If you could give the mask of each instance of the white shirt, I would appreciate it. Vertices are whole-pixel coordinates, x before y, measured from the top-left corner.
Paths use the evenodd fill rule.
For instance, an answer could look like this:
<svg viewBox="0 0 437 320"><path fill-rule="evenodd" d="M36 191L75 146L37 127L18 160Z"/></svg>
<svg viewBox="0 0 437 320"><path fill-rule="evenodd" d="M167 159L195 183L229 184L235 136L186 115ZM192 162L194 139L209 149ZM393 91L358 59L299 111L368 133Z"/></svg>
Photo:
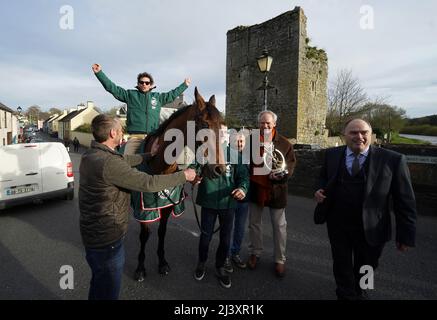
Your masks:
<svg viewBox="0 0 437 320"><path fill-rule="evenodd" d="M349 173L352 174L352 164L355 158L355 155L349 147L347 147L346 150L346 154L345 161L346 167ZM367 147L364 151L360 152L360 153L358 157L360 168L361 169L363 165L367 158L369 150L369 147Z"/></svg>

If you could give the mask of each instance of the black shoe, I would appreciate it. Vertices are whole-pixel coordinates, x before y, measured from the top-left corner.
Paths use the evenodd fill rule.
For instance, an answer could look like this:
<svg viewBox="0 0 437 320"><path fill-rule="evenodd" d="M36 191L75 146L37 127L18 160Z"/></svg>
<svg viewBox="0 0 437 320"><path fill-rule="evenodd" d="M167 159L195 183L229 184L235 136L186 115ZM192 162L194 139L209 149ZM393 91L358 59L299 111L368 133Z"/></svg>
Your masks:
<svg viewBox="0 0 437 320"><path fill-rule="evenodd" d="M231 273L234 271L232 264L229 257L228 256L225 260L224 264L224 268L226 272Z"/></svg>
<svg viewBox="0 0 437 320"><path fill-rule="evenodd" d="M194 278L198 281L201 281L204 277L206 272L205 263L201 262L199 262L197 266L194 274Z"/></svg>
<svg viewBox="0 0 437 320"><path fill-rule="evenodd" d="M245 269L247 266L247 264L246 263L242 261L241 257L237 254L233 255L232 256L232 261L237 267L241 269Z"/></svg>
<svg viewBox="0 0 437 320"><path fill-rule="evenodd" d="M216 275L218 279L221 286L228 289L229 288L231 287L231 279L229 275L225 270L224 267L220 267L222 268L216 268Z"/></svg>

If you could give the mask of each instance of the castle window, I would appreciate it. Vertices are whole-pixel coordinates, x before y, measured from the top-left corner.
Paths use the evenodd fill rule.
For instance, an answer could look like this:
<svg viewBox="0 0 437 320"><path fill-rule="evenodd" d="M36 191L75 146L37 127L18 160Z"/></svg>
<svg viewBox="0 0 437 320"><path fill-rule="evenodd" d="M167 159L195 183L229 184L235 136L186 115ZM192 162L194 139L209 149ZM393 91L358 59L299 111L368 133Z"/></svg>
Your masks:
<svg viewBox="0 0 437 320"><path fill-rule="evenodd" d="M316 82L315 81L311 81L311 90L314 91L316 90Z"/></svg>

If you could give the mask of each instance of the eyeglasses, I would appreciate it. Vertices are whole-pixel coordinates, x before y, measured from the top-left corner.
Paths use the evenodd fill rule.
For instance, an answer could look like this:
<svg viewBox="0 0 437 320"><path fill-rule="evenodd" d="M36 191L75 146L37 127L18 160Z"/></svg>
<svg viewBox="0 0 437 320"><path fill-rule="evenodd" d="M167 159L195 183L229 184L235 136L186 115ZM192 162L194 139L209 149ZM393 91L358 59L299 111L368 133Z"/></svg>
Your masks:
<svg viewBox="0 0 437 320"><path fill-rule="evenodd" d="M149 85L152 83L149 81L139 81L139 84L144 84Z"/></svg>

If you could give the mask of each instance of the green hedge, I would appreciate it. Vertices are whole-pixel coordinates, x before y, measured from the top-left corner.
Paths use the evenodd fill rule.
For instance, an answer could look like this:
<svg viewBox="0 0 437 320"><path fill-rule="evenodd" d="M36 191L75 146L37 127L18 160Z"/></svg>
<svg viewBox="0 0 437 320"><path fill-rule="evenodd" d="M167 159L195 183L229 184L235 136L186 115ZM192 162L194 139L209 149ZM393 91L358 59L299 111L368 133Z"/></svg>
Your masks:
<svg viewBox="0 0 437 320"><path fill-rule="evenodd" d="M91 124L84 124L78 127L73 131L76 131L86 133L92 133L91 128Z"/></svg>
<svg viewBox="0 0 437 320"><path fill-rule="evenodd" d="M431 136L437 136L437 126L427 125L417 125L413 126L406 126L402 128L401 133L406 134L424 135Z"/></svg>

